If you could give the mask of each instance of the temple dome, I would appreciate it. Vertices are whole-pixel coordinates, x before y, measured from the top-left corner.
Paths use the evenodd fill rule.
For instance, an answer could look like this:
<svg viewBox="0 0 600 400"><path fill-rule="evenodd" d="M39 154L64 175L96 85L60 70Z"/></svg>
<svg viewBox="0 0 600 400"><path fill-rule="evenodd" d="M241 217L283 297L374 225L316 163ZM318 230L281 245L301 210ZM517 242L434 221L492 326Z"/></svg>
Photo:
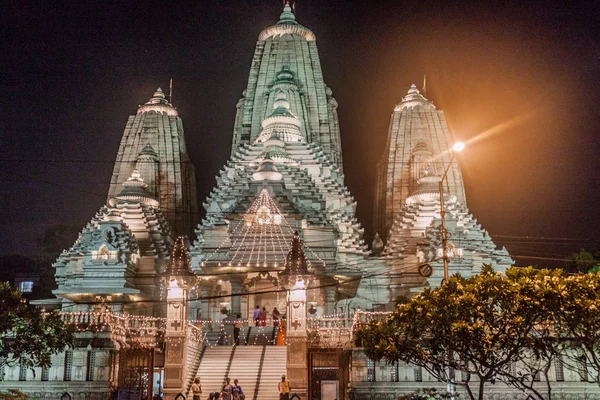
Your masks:
<svg viewBox="0 0 600 400"><path fill-rule="evenodd" d="M259 40L262 41L272 37L281 36L285 34L291 34L304 37L308 41L315 41L316 37L312 31L298 23L292 10L290 4L286 1L279 20L276 24L266 28L259 34Z"/></svg>
<svg viewBox="0 0 600 400"><path fill-rule="evenodd" d="M140 203L146 205L153 207L158 207L159 203L147 190L147 183L142 179L138 170L133 170L131 177L124 182L122 191L115 197L117 201Z"/></svg>
<svg viewBox="0 0 600 400"><path fill-rule="evenodd" d="M416 107L423 107L424 109L428 109L435 110L435 106L420 93L415 84L412 84L406 96L404 96L401 102L395 106L394 111L401 111L407 109L412 109Z"/></svg>
<svg viewBox="0 0 600 400"><path fill-rule="evenodd" d="M171 116L178 116L178 112L167 99L161 88L159 86L151 98L143 105L139 106L137 113L142 113L154 111L155 112L164 112Z"/></svg>
<svg viewBox="0 0 600 400"><path fill-rule="evenodd" d="M304 137L300 130L301 123L297 116L290 111L290 105L284 92L281 91L276 94L273 106L273 110L269 116L262 121L263 130L257 139L257 143L263 143L273 138L278 139L286 143L294 143L305 142Z"/></svg>
<svg viewBox="0 0 600 400"><path fill-rule="evenodd" d="M278 172L278 171L272 159L267 156L262 161L256 172L252 176L253 181L261 181L265 180L272 181L280 181L282 178L282 174Z"/></svg>

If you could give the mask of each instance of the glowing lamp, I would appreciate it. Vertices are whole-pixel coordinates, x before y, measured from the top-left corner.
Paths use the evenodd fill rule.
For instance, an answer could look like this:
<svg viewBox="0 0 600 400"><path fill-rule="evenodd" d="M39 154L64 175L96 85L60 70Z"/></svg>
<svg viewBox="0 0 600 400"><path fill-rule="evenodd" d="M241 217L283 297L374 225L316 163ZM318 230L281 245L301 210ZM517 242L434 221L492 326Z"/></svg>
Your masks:
<svg viewBox="0 0 600 400"><path fill-rule="evenodd" d="M453 147L453 151L457 152L461 152L465 147L465 144L462 142L456 142Z"/></svg>

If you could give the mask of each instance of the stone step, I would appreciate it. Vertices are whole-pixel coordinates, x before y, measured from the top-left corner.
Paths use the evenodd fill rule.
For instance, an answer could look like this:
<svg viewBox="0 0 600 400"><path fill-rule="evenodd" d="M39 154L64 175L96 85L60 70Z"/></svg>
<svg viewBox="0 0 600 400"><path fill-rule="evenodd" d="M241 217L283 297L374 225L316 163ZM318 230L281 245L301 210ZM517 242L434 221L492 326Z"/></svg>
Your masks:
<svg viewBox="0 0 600 400"><path fill-rule="evenodd" d="M220 391L226 374L232 381L237 378L248 400L252 400L257 387L258 389L257 400L278 400L279 396L277 385L281 376L286 370L286 346L237 346L230 366L229 362L231 354L234 347L224 346L206 347L197 375L201 377L203 395L213 391ZM263 359L261 371L261 359Z"/></svg>

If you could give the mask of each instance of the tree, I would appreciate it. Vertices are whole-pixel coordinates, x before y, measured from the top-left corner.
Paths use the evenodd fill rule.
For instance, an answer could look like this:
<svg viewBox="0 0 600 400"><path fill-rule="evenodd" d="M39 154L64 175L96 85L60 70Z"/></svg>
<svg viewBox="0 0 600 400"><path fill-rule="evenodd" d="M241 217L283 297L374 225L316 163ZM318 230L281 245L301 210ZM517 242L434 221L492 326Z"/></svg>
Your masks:
<svg viewBox="0 0 600 400"><path fill-rule="evenodd" d="M61 351L67 346L72 346L73 340L73 328L65 326L57 312L43 313L38 309L27 304L18 290L12 288L8 282L0 283L0 362L8 364L21 364L28 368L51 366L51 356Z"/></svg>
<svg viewBox="0 0 600 400"><path fill-rule="evenodd" d="M452 369L466 372L467 380L455 382L464 387L470 399L483 399L485 395L485 385L500 380L540 399L544 398L534 383L536 375L541 371L548 370L556 351L556 343L548 339L552 332L548 327L548 313L538 284L549 271L543 271L511 269L504 278L489 266L484 266L481 274L466 278L457 275L452 277L442 286L434 290L426 289L410 300L404 299L400 301L391 317L386 321L373 322L358 331L357 340L363 344L368 357L375 360L385 359L389 362L402 361L420 366L440 381L449 381ZM515 371L514 364L532 359L536 362L531 362L520 372ZM478 378L477 398L471 388L471 375ZM560 275L562 270L554 273Z"/></svg>
<svg viewBox="0 0 600 400"><path fill-rule="evenodd" d="M584 273L595 269L596 270L600 269L600 252L596 251L592 252L585 249L581 249L580 251L571 255L571 262L568 269L572 272L579 272Z"/></svg>
<svg viewBox="0 0 600 400"><path fill-rule="evenodd" d="M551 307L556 327L557 335L564 338L567 350L564 355L564 361L574 370L578 371L583 380L600 384L600 273L589 273L569 276L563 281L551 282L555 287L556 296L552 299L553 303Z"/></svg>

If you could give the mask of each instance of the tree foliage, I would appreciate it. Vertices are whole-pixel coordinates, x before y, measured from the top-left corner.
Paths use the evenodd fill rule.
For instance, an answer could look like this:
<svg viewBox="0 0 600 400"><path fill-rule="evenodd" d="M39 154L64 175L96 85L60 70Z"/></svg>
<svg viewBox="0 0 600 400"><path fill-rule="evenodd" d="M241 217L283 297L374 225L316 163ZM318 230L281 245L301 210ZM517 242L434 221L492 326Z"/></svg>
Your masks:
<svg viewBox="0 0 600 400"><path fill-rule="evenodd" d="M570 272L578 272L582 273L589 272L598 272L600 269L600 251L589 251L585 249L581 249L580 251L571 255L571 261L568 268Z"/></svg>
<svg viewBox="0 0 600 400"><path fill-rule="evenodd" d="M57 313L44 313L26 303L18 290L13 289L8 283L0 283L0 362L9 363L19 363L29 368L38 367L49 367L51 363L51 356L61 351L67 346L71 346L73 341L73 330L65 325Z"/></svg>
<svg viewBox="0 0 600 400"><path fill-rule="evenodd" d="M375 321L358 330L357 339L364 347L367 356L374 360L401 361L420 366L442 381L450 381L454 370L463 372L467 379L456 381L457 385L463 385L470 399L484 399L485 384L500 381L517 388L540 400L551 395L548 373L552 364L560 354L580 354L571 361L579 362L585 353L586 362L597 371L600 365L600 278L598 274L568 276L560 270L536 270L532 268L510 268L505 275L498 274L490 266L484 266L481 274L466 278L456 275L436 290L426 289L410 300L401 300L388 321ZM545 375L546 388L544 395L535 379ZM471 388L471 376L477 376L477 395ZM597 373L591 377L589 372L584 374L588 380L598 380Z"/></svg>

